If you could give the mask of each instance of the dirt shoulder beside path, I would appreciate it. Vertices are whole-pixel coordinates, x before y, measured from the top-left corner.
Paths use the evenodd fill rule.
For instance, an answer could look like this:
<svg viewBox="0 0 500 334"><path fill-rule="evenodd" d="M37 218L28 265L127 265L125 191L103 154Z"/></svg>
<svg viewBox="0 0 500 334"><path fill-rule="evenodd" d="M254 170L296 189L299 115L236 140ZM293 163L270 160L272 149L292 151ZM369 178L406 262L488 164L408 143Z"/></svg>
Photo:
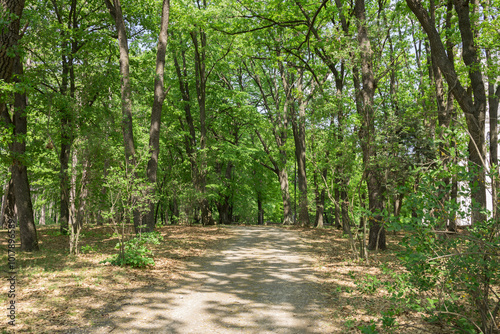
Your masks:
<svg viewBox="0 0 500 334"><path fill-rule="evenodd" d="M301 241L297 231L268 227L230 227L234 237L226 242L223 251L213 251L188 263L185 277L172 286L168 286L167 281L163 287L157 285L137 290L130 299L124 300L121 309L111 314L108 325L92 332L130 333L199 333L331 333L336 331L329 324L328 318L327 297L321 290L313 269L314 260L309 253L310 249Z"/></svg>

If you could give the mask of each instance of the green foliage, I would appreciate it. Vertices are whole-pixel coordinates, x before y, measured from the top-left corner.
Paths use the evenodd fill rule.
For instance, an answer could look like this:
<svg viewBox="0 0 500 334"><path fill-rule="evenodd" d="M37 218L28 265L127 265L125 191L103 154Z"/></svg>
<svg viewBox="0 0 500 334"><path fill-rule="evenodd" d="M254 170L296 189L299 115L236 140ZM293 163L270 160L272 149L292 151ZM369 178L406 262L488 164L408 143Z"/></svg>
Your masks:
<svg viewBox="0 0 500 334"><path fill-rule="evenodd" d="M163 239L160 233L155 231L156 232L149 232L143 233L123 243L123 253L121 252L101 262L104 263L108 262L113 265L120 266L130 266L136 268L143 268L149 266L154 266L155 264L153 257L153 252L149 249L147 245L158 245ZM121 244L117 243L115 249L121 249Z"/></svg>
<svg viewBox="0 0 500 334"><path fill-rule="evenodd" d="M355 285L356 284L358 289L364 294L374 294L379 288L382 284L382 283L377 277L373 275L367 274L365 278L359 281L355 281Z"/></svg>
<svg viewBox="0 0 500 334"><path fill-rule="evenodd" d="M370 325L366 325L358 326L358 329L364 334L375 334L379 333L377 329L376 330L376 325L372 319Z"/></svg>
<svg viewBox="0 0 500 334"><path fill-rule="evenodd" d="M93 246L86 244L88 245L83 245L81 248L81 253L83 254L92 253L90 252L95 252L95 250Z"/></svg>
<svg viewBox="0 0 500 334"><path fill-rule="evenodd" d="M413 217L404 224L407 233L401 244L403 248L399 255L401 262L407 269L407 281L418 291L425 294L427 298L414 299L416 303L413 308L427 312L430 316L428 320L437 319L448 322L466 332L480 328L489 328L495 313L498 298L492 288L500 283L500 268L499 264L500 242L498 231L498 223L492 218L469 227L466 232L451 234L446 233L446 221L465 214L457 204L448 199L445 194L450 191L445 183L436 181L446 176L446 171L438 168L422 174L418 192L410 195L407 203L412 206ZM472 172L462 171L465 179L472 179ZM466 195L468 190L465 188L461 191Z"/></svg>
<svg viewBox="0 0 500 334"><path fill-rule="evenodd" d="M390 329L397 326L397 322L395 316L395 312L391 310L384 312L382 312L383 317L380 319L382 323L382 326L386 329Z"/></svg>

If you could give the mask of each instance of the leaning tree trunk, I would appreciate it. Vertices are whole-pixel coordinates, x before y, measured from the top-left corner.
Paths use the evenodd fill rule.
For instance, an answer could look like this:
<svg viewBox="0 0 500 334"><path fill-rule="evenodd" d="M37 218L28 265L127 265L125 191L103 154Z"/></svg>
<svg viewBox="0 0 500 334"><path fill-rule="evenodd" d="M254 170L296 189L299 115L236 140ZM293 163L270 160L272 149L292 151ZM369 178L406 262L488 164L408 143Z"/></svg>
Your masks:
<svg viewBox="0 0 500 334"><path fill-rule="evenodd" d="M164 89L164 73L166 49L167 45L170 3L169 0L164 0L162 12L161 25L158 42L156 65L156 73L154 87L154 98L151 116L151 120L149 144L150 158L147 167L147 175L149 183L149 194L152 198L155 192L157 177L159 146L160 129L161 121L162 108L166 93ZM148 205L148 210L145 215L143 223L146 223L146 229L151 232L155 227L155 201L150 197Z"/></svg>
<svg viewBox="0 0 500 334"><path fill-rule="evenodd" d="M437 32L435 22L423 6L420 0L406 0L408 6L420 22L428 37L433 55L454 96L465 115L469 137L469 169L474 175L470 182L471 190L471 197L475 205L472 209L471 222L473 224L487 219L482 209L486 208L486 189L485 178L486 156L484 134L485 129L486 93L481 71L482 66L475 41L474 30L470 20L471 14L468 1L460 0L454 0L454 6L457 12L459 28L463 46L462 56L468 72L472 94L467 91L462 84L453 66L453 62L449 59L439 33Z"/></svg>
<svg viewBox="0 0 500 334"><path fill-rule="evenodd" d="M130 177L136 177L135 169L136 165L135 153L135 143L133 133L132 106L129 61L129 55L128 40L120 0L113 0L113 4L108 0L104 0L115 23L118 37L120 60L121 92L122 124L122 128L125 154L127 169L127 175ZM134 229L138 234L141 224L141 215L136 208L133 212ZM130 202L135 202L137 199L132 198Z"/></svg>

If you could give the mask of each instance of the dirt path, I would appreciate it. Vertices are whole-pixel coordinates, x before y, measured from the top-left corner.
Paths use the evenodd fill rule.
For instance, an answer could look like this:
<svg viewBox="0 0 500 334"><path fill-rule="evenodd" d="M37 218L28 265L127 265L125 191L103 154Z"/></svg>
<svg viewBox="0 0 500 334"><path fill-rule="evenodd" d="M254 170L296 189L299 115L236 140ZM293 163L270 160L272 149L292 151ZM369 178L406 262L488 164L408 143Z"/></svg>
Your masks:
<svg viewBox="0 0 500 334"><path fill-rule="evenodd" d="M174 286L161 287L157 286L135 292L131 300L126 300L119 311L112 313L107 331L103 328L94 332L130 333L164 333L175 334L194 333L198 334L211 333L223 334L228 333L332 333L336 331L328 325L325 308L327 304L325 295L321 291L312 270L313 259L307 254L307 246L300 241L297 232L269 227L232 227L235 237L230 240L224 250L195 259L189 263L186 277Z"/></svg>

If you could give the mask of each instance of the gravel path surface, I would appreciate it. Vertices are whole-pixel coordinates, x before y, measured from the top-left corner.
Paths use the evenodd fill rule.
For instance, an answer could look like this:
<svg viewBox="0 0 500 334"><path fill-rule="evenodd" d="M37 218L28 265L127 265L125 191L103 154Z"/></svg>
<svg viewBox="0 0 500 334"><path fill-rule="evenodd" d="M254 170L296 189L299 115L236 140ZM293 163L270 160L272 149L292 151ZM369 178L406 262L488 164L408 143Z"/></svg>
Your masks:
<svg viewBox="0 0 500 334"><path fill-rule="evenodd" d="M163 333L176 334L193 333L197 334L212 333L222 334L231 333L332 333L336 331L328 324L326 313L326 296L321 290L313 273L313 260L308 254L306 245L301 242L297 232L273 227L232 227L235 237L229 240L222 251L212 252L189 263L186 277L174 286L154 287L137 291L130 300L126 300L121 309L110 316L113 326L112 333Z"/></svg>

